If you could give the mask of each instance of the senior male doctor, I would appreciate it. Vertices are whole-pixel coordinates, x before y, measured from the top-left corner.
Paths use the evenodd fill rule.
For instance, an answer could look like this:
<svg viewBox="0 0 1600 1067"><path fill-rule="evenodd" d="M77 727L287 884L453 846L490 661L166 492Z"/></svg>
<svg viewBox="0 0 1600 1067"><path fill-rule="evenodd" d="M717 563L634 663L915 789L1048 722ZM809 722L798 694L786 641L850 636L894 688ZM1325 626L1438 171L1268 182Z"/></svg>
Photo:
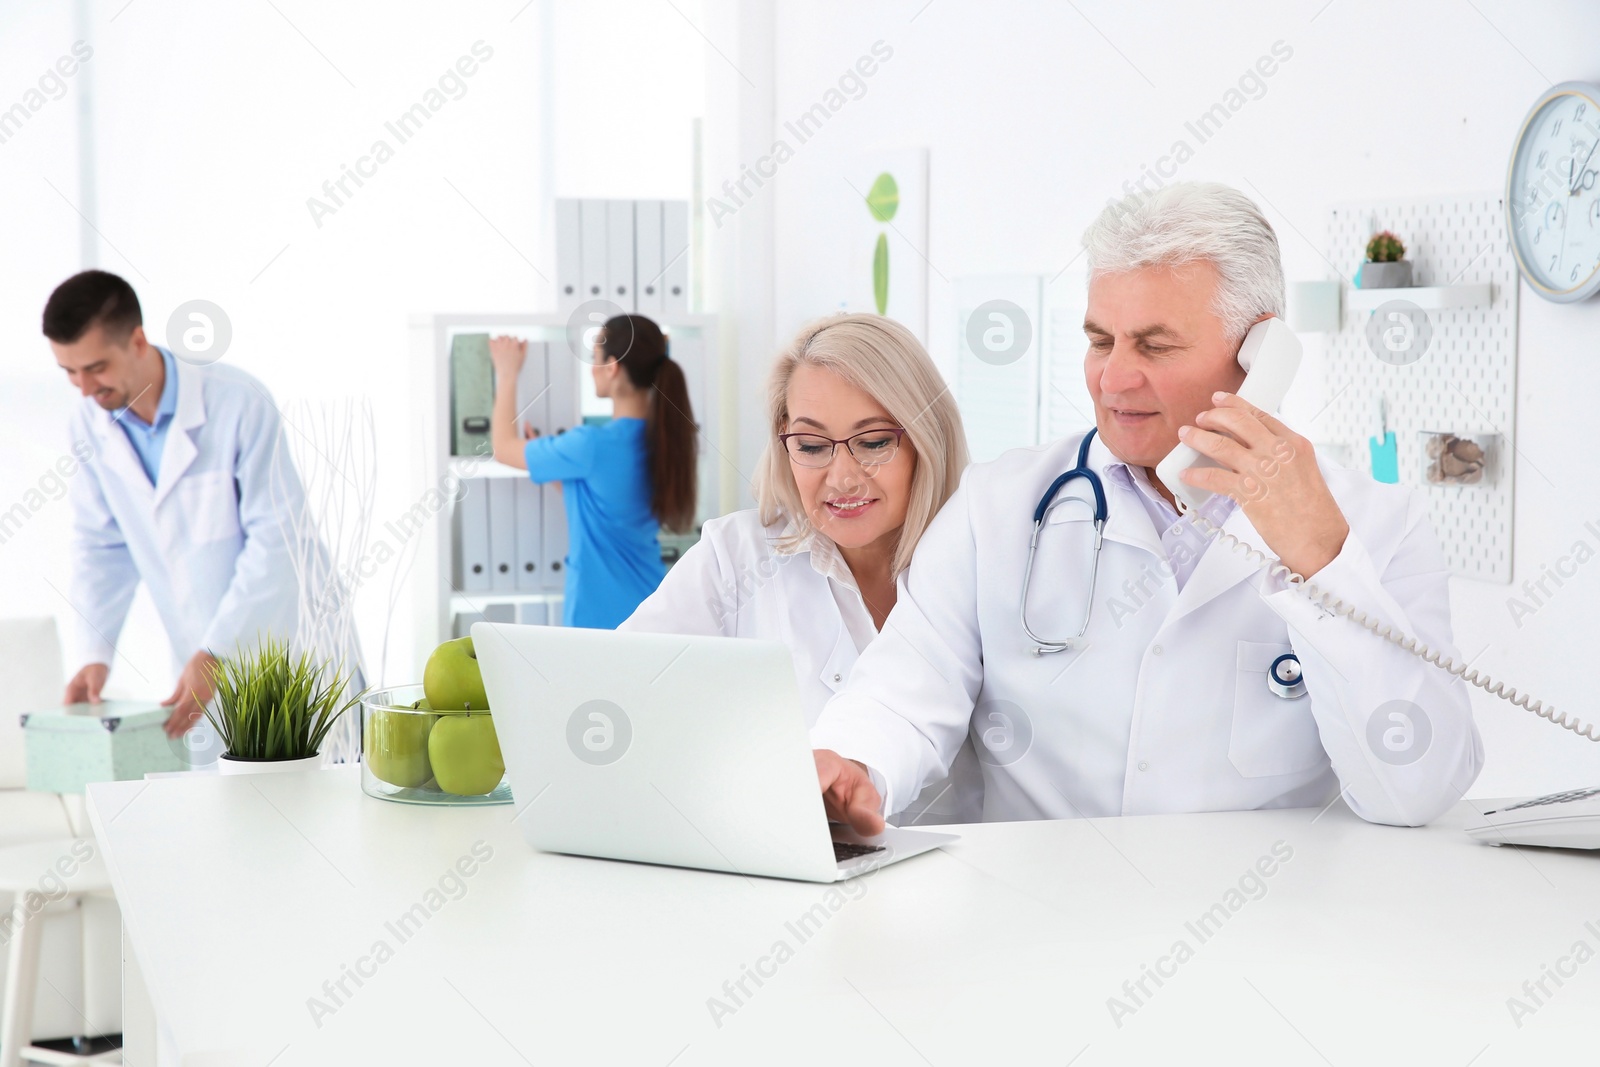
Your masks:
<svg viewBox="0 0 1600 1067"><path fill-rule="evenodd" d="M1368 822L1420 826L1448 809L1474 781L1483 758L1464 683L1325 609L1183 519L1152 469L1182 440L1221 465L1184 472L1188 484L1223 495L1204 508L1212 521L1340 598L1438 649L1451 652L1447 575L1420 493L1319 463L1308 440L1232 394L1245 377L1236 356L1249 325L1284 312L1284 283L1275 233L1249 198L1221 184L1181 183L1108 207L1083 236L1089 265L1085 373L1098 427L1086 460L1103 481L1109 511L1097 583L1090 594L1091 506L1058 506L1042 529L1028 602L1029 627L1043 638L1076 633L1093 598L1087 632L1067 651L1042 655L1020 624L1020 598L1035 506L1057 476L1075 466L1082 434L974 466L922 538L887 623L811 732L828 814L870 834L947 767L970 731L985 780L984 820L1063 818L1323 805L1339 793ZM1289 652L1299 656L1305 692L1287 696L1268 688L1268 669ZM1061 493L1093 501L1081 477Z"/></svg>
<svg viewBox="0 0 1600 1067"><path fill-rule="evenodd" d="M147 342L138 299L128 282L113 274L92 269L66 280L48 298L42 327L60 366L85 398L71 420L72 439L89 443L91 456L73 483L72 588L79 669L66 687L65 702L98 701L136 588L145 582L170 641L180 679L165 704L172 708L164 730L176 739L197 723L212 694L209 669L221 658L269 633L286 641L294 636L298 601L296 576L277 512L299 514L304 491L286 453L272 461L281 437L280 418L270 398L254 377L222 364L195 365Z"/></svg>

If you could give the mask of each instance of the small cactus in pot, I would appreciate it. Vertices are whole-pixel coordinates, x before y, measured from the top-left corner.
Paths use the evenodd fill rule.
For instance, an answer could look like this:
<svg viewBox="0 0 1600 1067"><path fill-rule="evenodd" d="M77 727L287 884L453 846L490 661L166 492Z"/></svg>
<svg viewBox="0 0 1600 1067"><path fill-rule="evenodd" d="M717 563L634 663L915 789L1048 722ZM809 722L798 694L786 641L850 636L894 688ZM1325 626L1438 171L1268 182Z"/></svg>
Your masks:
<svg viewBox="0 0 1600 1067"><path fill-rule="evenodd" d="M1366 261L1362 264L1358 277L1358 287L1371 289L1408 287L1412 285L1411 263L1404 259L1406 249L1400 239L1390 231L1384 230L1373 235L1366 245Z"/></svg>

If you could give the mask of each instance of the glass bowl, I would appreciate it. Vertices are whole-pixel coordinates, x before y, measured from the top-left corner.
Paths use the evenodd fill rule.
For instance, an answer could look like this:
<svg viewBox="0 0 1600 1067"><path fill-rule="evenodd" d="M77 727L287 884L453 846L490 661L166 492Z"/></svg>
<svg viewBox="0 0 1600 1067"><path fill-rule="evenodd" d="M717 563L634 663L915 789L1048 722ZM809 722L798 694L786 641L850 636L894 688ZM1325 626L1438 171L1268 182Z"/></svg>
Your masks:
<svg viewBox="0 0 1600 1067"><path fill-rule="evenodd" d="M413 684L372 691L361 700L362 787L365 794L387 800L428 805L467 805L510 804L512 799L490 713L434 712L415 706L425 700L422 684ZM437 780L440 769L445 770L445 785L461 791L451 793ZM435 736L436 729L447 720L446 733Z"/></svg>

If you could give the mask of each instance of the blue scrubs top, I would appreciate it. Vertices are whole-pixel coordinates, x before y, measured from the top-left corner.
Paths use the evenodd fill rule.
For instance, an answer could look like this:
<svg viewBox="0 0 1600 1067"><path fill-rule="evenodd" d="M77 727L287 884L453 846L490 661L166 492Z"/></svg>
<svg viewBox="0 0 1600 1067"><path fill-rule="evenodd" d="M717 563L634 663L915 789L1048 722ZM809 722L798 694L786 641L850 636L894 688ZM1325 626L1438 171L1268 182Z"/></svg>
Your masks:
<svg viewBox="0 0 1600 1067"><path fill-rule="evenodd" d="M563 622L567 626L613 629L628 617L659 585L665 574L658 537L659 523L650 510L651 494L644 419L619 418L602 425L581 425L554 437L531 439L524 448L529 475L537 483L560 481L568 531Z"/></svg>

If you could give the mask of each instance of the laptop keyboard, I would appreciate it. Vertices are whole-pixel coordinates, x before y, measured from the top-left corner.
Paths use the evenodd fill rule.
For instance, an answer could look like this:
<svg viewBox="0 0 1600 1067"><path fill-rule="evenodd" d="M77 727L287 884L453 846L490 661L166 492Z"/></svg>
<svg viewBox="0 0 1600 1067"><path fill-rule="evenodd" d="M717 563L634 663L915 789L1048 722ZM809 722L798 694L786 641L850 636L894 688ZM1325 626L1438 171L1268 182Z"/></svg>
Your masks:
<svg viewBox="0 0 1600 1067"><path fill-rule="evenodd" d="M885 851L884 846L878 845L859 844L834 840L832 843L836 862L840 863L873 853Z"/></svg>

